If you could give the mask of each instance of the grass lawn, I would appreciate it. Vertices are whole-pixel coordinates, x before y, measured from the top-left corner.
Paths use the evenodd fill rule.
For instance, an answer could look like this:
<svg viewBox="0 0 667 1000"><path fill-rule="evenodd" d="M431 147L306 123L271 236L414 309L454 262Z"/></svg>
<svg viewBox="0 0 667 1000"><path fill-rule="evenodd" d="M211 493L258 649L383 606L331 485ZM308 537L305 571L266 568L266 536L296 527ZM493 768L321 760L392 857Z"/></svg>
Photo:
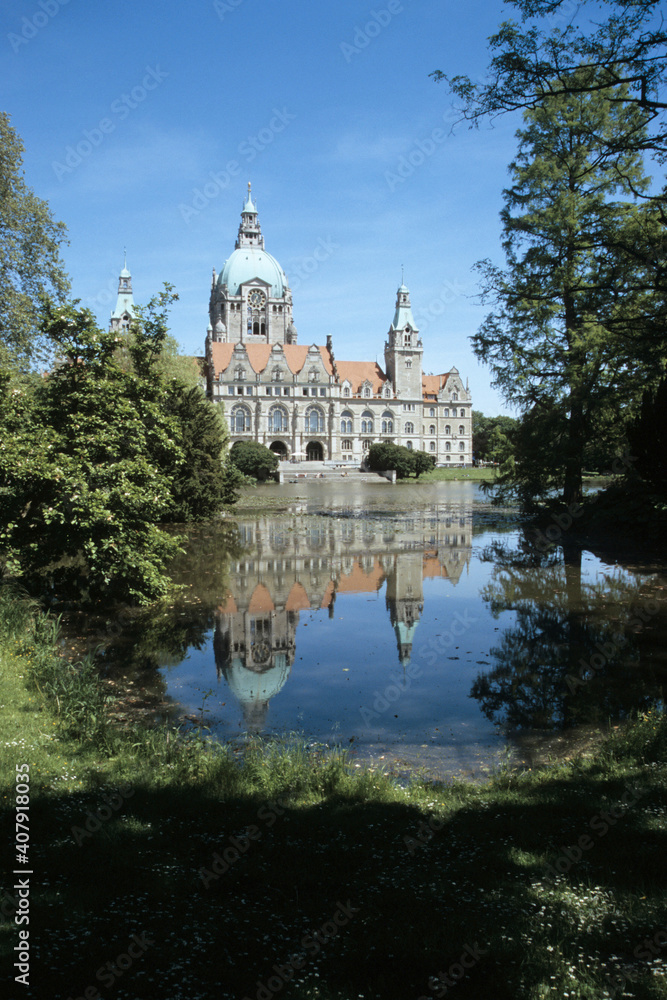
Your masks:
<svg viewBox="0 0 667 1000"><path fill-rule="evenodd" d="M30 988L15 983L5 995L16 997L138 1000L271 1000L273 996L330 1000L414 1000L449 995L457 999L667 997L663 958L667 959L667 780L665 719L649 713L602 747L594 758L538 772L500 774L487 785L414 783L404 790L379 772L359 768L344 753L292 743L252 743L241 762L225 747L165 730L120 731L110 719L94 671L67 666L54 651L54 628L40 616L16 609L7 595L0 614L0 660L2 831L6 852L14 841L14 767L30 765ZM16 899L8 876L1 903L0 947L10 969L18 930L12 919Z"/></svg>
<svg viewBox="0 0 667 1000"><path fill-rule="evenodd" d="M494 469L489 467L485 468L459 468L453 467L451 468L438 468L434 469L430 472L422 474L416 481L420 482L432 482L458 480L493 481L495 477ZM414 482L415 480L408 479L404 482Z"/></svg>

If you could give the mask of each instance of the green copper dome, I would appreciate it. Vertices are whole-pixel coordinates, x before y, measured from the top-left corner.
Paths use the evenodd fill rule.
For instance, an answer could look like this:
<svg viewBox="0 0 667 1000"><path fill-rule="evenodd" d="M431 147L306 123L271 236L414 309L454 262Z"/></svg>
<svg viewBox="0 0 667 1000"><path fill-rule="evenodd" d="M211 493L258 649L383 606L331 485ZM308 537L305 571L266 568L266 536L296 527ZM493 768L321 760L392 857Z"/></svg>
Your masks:
<svg viewBox="0 0 667 1000"><path fill-rule="evenodd" d="M274 298L281 298L288 286L288 281L285 273L275 258L263 248L248 246L243 246L233 252L224 265L217 282L221 286L226 285L230 295L240 295L240 286L256 278L264 281L271 286L270 296Z"/></svg>

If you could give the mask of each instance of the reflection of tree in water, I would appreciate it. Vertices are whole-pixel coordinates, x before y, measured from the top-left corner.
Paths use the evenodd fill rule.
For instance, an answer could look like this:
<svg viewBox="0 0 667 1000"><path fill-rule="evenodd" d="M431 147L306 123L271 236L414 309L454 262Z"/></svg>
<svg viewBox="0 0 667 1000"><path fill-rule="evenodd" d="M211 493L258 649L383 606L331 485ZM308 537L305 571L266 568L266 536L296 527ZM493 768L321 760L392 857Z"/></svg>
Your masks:
<svg viewBox="0 0 667 1000"><path fill-rule="evenodd" d="M166 682L157 672L160 667L177 665L185 659L190 649L202 649L216 620L216 610L220 602L220 595L228 592L230 559L237 556L242 549L239 544L236 524L210 522L204 524L190 525L180 530L178 525L172 531L186 535L185 551L176 557L170 566L170 574L178 589L173 602L163 601L145 609L122 609L117 614L111 638L104 642L104 651L98 659L108 670L121 669L127 676L142 677L142 682L166 688Z"/></svg>
<svg viewBox="0 0 667 1000"><path fill-rule="evenodd" d="M595 580L582 579L582 549L569 544L544 555L523 537L516 550L498 542L485 550L481 559L495 563L492 579L481 594L496 619L502 612L515 611L516 623L505 629L498 645L489 651L496 661L493 669L477 678L470 691L488 718L512 728L565 728L574 724L601 722L626 716L632 709L650 706L659 695L659 688L653 680L653 666L642 661L640 639L646 613L640 582L622 570L598 575Z"/></svg>

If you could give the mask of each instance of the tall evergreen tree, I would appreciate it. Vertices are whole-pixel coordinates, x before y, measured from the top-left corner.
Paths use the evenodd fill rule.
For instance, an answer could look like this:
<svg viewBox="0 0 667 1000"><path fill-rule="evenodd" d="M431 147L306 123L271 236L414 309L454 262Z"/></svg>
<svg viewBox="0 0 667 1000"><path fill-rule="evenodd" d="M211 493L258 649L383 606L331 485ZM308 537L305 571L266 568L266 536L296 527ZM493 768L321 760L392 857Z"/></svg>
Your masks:
<svg viewBox="0 0 667 1000"><path fill-rule="evenodd" d="M512 186L504 192L505 206L501 214L507 267L503 271L488 262L479 263L484 296L497 304L472 341L476 355L491 366L496 387L550 435L523 434L538 453L516 451L515 474L533 495L559 487L566 502L578 501L582 493L582 475L587 439L600 431L599 415L615 404L619 417L657 371L660 347L642 339L641 318L650 294L633 248L638 238L650 239L661 227L651 208L638 209L633 195L648 188L639 154L632 149L609 153L608 137L640 134L645 122L641 110L594 90L589 92L559 93L525 114L517 158L511 165Z"/></svg>

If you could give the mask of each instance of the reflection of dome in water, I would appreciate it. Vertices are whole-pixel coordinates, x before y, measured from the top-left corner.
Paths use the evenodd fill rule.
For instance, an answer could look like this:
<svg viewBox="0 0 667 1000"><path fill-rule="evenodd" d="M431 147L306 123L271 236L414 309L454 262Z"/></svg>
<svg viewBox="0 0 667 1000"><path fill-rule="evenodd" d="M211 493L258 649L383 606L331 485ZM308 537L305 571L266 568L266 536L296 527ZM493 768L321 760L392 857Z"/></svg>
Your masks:
<svg viewBox="0 0 667 1000"><path fill-rule="evenodd" d="M282 689L290 673L290 667L284 652L276 652L275 657L275 665L262 672L257 672L246 668L238 656L223 666L222 671L231 690L241 705L244 718L249 729L259 730L264 724L269 701Z"/></svg>

